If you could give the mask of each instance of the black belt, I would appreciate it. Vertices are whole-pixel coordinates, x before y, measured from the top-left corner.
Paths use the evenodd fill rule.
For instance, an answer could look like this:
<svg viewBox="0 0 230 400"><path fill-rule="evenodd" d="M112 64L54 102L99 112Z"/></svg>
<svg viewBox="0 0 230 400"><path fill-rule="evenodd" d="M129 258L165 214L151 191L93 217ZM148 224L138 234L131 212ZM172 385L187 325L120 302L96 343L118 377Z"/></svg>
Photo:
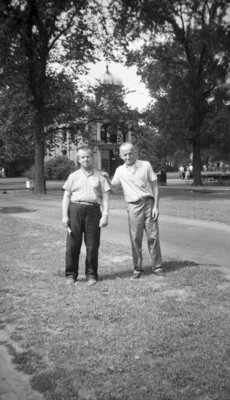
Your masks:
<svg viewBox="0 0 230 400"><path fill-rule="evenodd" d="M151 196L145 196L135 201L129 202L131 204L138 204L139 202L151 199L153 200L155 199Z"/></svg>

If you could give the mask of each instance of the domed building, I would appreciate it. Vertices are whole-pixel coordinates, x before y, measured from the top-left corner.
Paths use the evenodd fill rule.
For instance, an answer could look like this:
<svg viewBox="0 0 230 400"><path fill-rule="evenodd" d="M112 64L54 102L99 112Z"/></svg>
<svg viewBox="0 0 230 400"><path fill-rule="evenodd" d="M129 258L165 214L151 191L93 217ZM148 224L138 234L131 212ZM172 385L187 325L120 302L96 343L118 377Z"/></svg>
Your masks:
<svg viewBox="0 0 230 400"><path fill-rule="evenodd" d="M119 156L119 148L122 142L129 140L130 136L130 124L127 117L128 112L128 108L124 101L122 90L123 86L121 78L111 73L107 64L106 71L98 80L97 102L99 111L98 115L95 115L95 121L90 124L90 129L91 143L94 147L95 167L100 170L105 170L111 176L113 176L116 169L122 162Z"/></svg>
<svg viewBox="0 0 230 400"><path fill-rule="evenodd" d="M108 85L121 86L122 88L123 84L121 78L117 76L112 74L109 70L108 64L106 67L106 71L99 79L100 84L103 85Z"/></svg>
<svg viewBox="0 0 230 400"><path fill-rule="evenodd" d="M130 111L124 101L123 85L120 77L111 73L107 64L105 73L98 79L98 83L95 89L96 96L92 103L92 107L88 109L90 117L85 123L88 128L88 143L93 148L94 154L94 164L96 169L106 171L110 177L113 176L116 169L122 162L119 155L119 148L122 142L130 140L132 134L131 129L133 121L129 121L130 115ZM52 140L55 145L52 150L48 150L45 160L59 156L65 156L76 162L78 144L85 143L85 138L79 133L72 135L68 128L59 126L59 133Z"/></svg>

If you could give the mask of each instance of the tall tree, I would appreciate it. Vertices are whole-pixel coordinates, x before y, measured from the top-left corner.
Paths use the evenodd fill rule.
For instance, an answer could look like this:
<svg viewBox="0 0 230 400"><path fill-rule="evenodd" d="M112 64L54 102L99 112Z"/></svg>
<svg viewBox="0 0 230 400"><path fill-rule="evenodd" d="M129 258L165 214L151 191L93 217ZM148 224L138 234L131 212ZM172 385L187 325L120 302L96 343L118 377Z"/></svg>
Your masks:
<svg viewBox="0 0 230 400"><path fill-rule="evenodd" d="M12 172L14 173L19 172L17 167L29 168L33 162L34 156L32 126L32 109L27 101L28 93L24 87L22 87L20 92L16 92L10 88L2 89L0 93L0 164L4 166L7 172Z"/></svg>
<svg viewBox="0 0 230 400"><path fill-rule="evenodd" d="M94 61L99 44L98 35L98 20L101 9L96 0L53 0L49 1L41 0L5 0L1 2L0 13L1 26L0 31L1 45L0 49L1 53L0 64L2 75L2 86L7 87L16 86L20 77L20 88L24 84L29 92L28 98L33 109L34 127L35 175L35 194L41 194L45 193L44 180L44 160L46 136L45 123L45 108L49 101L47 88L50 81L50 77L53 73L50 67L51 63L57 63L64 65L69 64L74 71L76 80L83 73L86 63Z"/></svg>
<svg viewBox="0 0 230 400"><path fill-rule="evenodd" d="M148 85L152 93L157 98L158 103L155 107L160 128L166 131L169 126L177 135L180 131L180 140L188 139L193 153L194 175L194 185L201 184L201 145L207 143L207 135L210 141L211 130L207 131L207 122L212 112L220 113L225 105L224 95L220 101L220 89L218 85L218 80L224 80L228 74L230 58L230 25L227 18L229 10L229 0L117 0L111 4L112 15L115 22L115 36L124 47L128 56L128 64L138 63L139 73ZM141 39L138 51L131 50L129 44L130 40L134 41L137 38ZM218 107L212 106L218 102Z"/></svg>
<svg viewBox="0 0 230 400"><path fill-rule="evenodd" d="M16 82L14 79L14 85L4 88L0 92L0 164L7 166L11 165L11 172L17 172L17 168L12 168L18 166L28 168L34 164L34 108L29 100L30 93L23 81L19 79L16 86ZM61 137L60 133L67 130L71 132L75 131L77 121L79 126L79 118L84 118L85 112L85 98L84 93L80 92L75 86L72 80L65 73L61 72L47 76L46 93L46 98L43 117L44 122L45 148L46 153L53 149L57 142L56 138ZM81 131L84 131L84 124L80 124Z"/></svg>

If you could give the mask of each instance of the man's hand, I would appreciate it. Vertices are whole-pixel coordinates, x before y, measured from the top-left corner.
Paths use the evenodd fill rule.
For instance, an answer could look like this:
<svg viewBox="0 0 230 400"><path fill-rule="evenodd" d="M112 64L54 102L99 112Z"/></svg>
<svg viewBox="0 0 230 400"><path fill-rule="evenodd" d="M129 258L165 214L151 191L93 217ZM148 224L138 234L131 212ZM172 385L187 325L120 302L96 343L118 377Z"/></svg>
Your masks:
<svg viewBox="0 0 230 400"><path fill-rule="evenodd" d="M152 216L153 220L157 221L155 220L157 220L159 215L159 211L158 208L154 207L153 206L152 212Z"/></svg>
<svg viewBox="0 0 230 400"><path fill-rule="evenodd" d="M106 214L102 214L102 216L100 220L99 225L100 229L102 227L104 227L108 225L108 215Z"/></svg>
<svg viewBox="0 0 230 400"><path fill-rule="evenodd" d="M62 219L62 223L65 228L68 228L69 224L69 217L64 217L63 215Z"/></svg>
<svg viewBox="0 0 230 400"><path fill-rule="evenodd" d="M108 174L106 171L101 171L101 175L108 179L109 179L109 175Z"/></svg>

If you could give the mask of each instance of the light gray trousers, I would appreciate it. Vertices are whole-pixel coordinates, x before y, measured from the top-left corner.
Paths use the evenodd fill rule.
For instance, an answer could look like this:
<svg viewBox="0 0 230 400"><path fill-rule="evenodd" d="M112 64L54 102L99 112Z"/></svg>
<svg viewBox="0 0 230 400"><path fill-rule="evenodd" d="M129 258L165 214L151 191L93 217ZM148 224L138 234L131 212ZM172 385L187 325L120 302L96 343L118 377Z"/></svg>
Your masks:
<svg viewBox="0 0 230 400"><path fill-rule="evenodd" d="M159 230L158 221L153 220L152 215L152 211L154 204L154 199L150 198L146 198L139 201L135 203L128 203L128 213L129 231L132 248L132 252L134 268L135 271L142 271L142 244L144 229L147 237L148 247L149 253L152 259L152 270L161 267L162 262L162 258L159 237Z"/></svg>

